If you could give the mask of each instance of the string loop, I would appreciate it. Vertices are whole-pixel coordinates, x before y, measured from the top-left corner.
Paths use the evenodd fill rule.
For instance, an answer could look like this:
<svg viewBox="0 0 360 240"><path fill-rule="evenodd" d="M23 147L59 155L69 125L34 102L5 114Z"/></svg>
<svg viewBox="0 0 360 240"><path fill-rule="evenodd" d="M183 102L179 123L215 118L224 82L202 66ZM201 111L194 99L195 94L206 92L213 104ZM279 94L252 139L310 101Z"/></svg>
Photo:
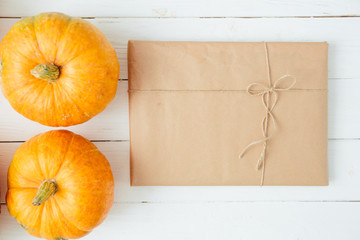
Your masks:
<svg viewBox="0 0 360 240"><path fill-rule="evenodd" d="M268 140L272 138L277 128L276 120L272 112L278 101L278 92L291 90L295 86L296 82L295 76L285 74L279 78L272 85L271 80L271 76L267 44L268 43L264 42L265 51L266 55L267 73L269 86L263 84L258 82L254 82L249 84L246 91L252 96L260 96L262 100L263 105L266 110L266 114L261 123L263 138L254 141L248 144L242 151L239 155L240 160L242 158L249 148L258 144L263 143L263 148L262 150L256 166L257 170L260 170L260 166L262 168L261 183L262 186L264 181L265 165L265 159ZM273 130L271 134L268 134L269 120L273 125ZM274 98L271 104L271 98L273 94ZM282 87L279 85L287 85L288 86Z"/></svg>

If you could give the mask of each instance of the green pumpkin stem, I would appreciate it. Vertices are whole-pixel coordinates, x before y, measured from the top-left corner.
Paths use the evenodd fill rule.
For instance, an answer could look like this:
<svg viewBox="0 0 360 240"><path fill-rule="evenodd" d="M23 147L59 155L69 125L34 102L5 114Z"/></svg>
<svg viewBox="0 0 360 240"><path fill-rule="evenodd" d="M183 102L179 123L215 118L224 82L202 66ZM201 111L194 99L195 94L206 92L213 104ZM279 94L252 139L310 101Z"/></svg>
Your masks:
<svg viewBox="0 0 360 240"><path fill-rule="evenodd" d="M52 63L48 63L44 64L40 64L33 68L30 72L32 75L39 79L47 81L50 83L56 82L58 79L60 74L60 70L59 67Z"/></svg>
<svg viewBox="0 0 360 240"><path fill-rule="evenodd" d="M57 189L58 190L56 182L54 179L48 179L41 183L41 184L38 190L37 194L33 200L32 203L33 206L39 206L47 200L56 193Z"/></svg>

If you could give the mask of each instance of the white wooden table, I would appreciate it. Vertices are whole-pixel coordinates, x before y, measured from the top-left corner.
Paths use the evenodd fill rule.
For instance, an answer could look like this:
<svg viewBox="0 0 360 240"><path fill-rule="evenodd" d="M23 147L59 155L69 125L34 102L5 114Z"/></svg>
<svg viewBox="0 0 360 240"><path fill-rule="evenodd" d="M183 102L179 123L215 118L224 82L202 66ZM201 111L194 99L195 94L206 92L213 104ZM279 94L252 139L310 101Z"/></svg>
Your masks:
<svg viewBox="0 0 360 240"><path fill-rule="evenodd" d="M337 239L356 240L360 239L360 137L360 0L354 0L256 0L175 0L171 1L149 0L63 0L59 1L45 0L0 0L0 40L20 17L33 15L46 11L59 11L67 14L86 18L103 32L115 47L121 64L121 79L116 98L104 112L83 125L67 128L92 140L109 159L116 181L114 206L105 222L83 239L192 239L196 240L203 239L254 239L299 240L307 239L326 240ZM330 183L329 187L129 187L129 146L126 51L128 39L145 40L264 41L327 41L329 45L329 163ZM0 216L0 240L31 239L8 213L5 205L6 179L7 168L17 147L24 141L37 134L51 129L26 119L13 110L4 97L0 95L0 176L2 212Z"/></svg>

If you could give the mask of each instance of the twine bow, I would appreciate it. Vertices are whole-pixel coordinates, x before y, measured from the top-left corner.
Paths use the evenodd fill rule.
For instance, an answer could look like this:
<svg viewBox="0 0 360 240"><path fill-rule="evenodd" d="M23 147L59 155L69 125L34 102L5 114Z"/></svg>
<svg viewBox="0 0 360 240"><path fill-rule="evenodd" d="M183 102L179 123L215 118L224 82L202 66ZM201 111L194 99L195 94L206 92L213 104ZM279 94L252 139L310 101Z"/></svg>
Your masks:
<svg viewBox="0 0 360 240"><path fill-rule="evenodd" d="M268 55L268 51L266 41L264 44L266 55L267 71L267 75L269 86L265 86L264 84L256 82L249 84L246 91L252 96L261 96L263 104L266 110L266 114L261 123L262 129L263 138L254 141L247 145L242 151L239 155L240 160L248 149L257 144L263 143L263 148L257 163L257 170L259 170L261 166L262 168L261 184L262 186L264 181L265 165L265 160L267 145L268 140L272 138L274 133L277 128L276 120L272 112L277 103L278 99L278 92L291 90L296 83L296 79L293 75L286 74L277 79L272 86L271 81L269 59ZM269 136L268 132L269 122L270 118L273 125L273 131ZM278 85L287 81L291 81L288 87L281 87ZM274 99L271 104L271 95L274 95Z"/></svg>

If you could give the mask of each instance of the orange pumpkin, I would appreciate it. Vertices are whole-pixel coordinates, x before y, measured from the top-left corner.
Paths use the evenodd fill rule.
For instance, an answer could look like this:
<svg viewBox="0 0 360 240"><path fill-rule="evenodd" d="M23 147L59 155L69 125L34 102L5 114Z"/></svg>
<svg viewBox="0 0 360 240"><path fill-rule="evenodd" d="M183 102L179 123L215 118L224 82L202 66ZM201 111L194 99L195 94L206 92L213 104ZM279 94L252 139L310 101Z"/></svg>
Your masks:
<svg viewBox="0 0 360 240"><path fill-rule="evenodd" d="M8 170L8 181L7 204L9 212L29 234L37 237L54 240L78 238L87 234L104 220L112 205L114 193L114 184L113 177L109 163L103 154L98 150L94 144L81 136L65 130L56 130L37 135L21 145L16 152Z"/></svg>
<svg viewBox="0 0 360 240"><path fill-rule="evenodd" d="M0 45L0 53L2 92L15 110L24 116L47 126L68 126L83 123L102 111L115 96L119 75L119 63L114 49L101 32L94 26L85 20L70 17L60 13L43 13L33 17L26 18L16 23L2 41Z"/></svg>

